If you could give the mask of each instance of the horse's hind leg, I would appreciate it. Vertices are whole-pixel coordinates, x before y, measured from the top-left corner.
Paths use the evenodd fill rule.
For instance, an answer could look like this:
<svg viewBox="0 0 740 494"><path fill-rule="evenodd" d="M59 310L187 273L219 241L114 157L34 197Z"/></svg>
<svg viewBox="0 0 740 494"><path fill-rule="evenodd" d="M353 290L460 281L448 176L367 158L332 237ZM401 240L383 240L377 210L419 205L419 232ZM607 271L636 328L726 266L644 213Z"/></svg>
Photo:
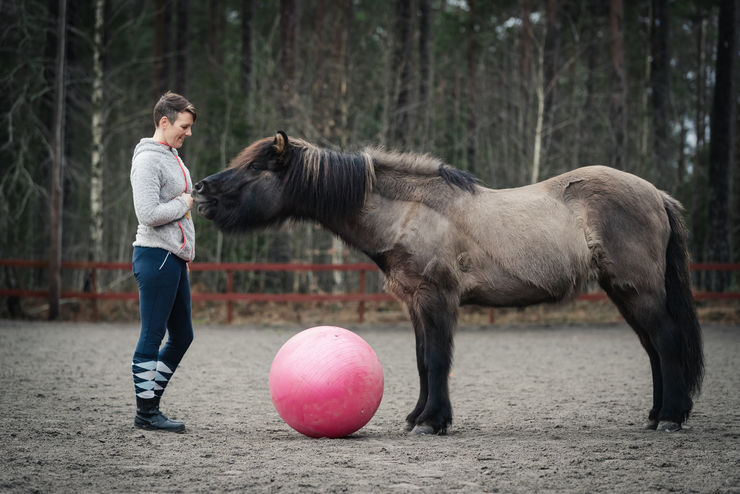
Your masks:
<svg viewBox="0 0 740 494"><path fill-rule="evenodd" d="M648 428L672 431L680 429L682 423L687 417L693 405L689 391L683 379L681 357L679 328L666 309L665 296L661 293L642 292L638 294L632 290L620 290L604 286L608 294L615 303L626 320L637 334L650 359L653 383L653 405L648 418Z"/></svg>
<svg viewBox="0 0 740 494"><path fill-rule="evenodd" d="M652 429L656 429L658 425L658 418L662 404L663 386L663 381L660 363L660 358L657 350L653 344L649 335L648 329L642 326L640 320L636 318L631 309L631 305L628 301L630 297L626 296L620 296L616 290L609 290L609 294L611 298L616 305L627 322L633 329L638 337L649 358L651 369L653 388L653 404L648 416L648 421L645 428Z"/></svg>

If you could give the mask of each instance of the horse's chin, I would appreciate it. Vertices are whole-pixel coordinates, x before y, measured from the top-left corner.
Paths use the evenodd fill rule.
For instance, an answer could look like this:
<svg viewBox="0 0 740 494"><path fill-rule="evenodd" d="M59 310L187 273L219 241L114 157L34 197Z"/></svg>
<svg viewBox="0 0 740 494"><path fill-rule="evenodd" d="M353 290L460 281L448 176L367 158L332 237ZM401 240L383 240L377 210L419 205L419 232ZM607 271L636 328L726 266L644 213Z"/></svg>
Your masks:
<svg viewBox="0 0 740 494"><path fill-rule="evenodd" d="M202 216L209 220L213 220L215 218L216 214L215 208L211 207L211 205L207 203L201 203L197 205L197 212Z"/></svg>

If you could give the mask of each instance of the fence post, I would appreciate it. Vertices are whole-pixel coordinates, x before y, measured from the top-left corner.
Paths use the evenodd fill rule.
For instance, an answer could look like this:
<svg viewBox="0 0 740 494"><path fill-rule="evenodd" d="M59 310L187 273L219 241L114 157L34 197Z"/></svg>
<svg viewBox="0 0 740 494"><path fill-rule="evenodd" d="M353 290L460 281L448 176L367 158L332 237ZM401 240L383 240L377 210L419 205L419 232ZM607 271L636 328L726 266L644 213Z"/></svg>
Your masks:
<svg viewBox="0 0 740 494"><path fill-rule="evenodd" d="M360 295L365 293L366 278L366 271L361 269L359 279L359 291ZM358 305L358 323L364 323L365 302L361 299Z"/></svg>
<svg viewBox="0 0 740 494"><path fill-rule="evenodd" d="M233 273L231 270L227 270L227 282L226 291L227 295L231 294L233 290ZM233 320L233 303L231 299L227 299L227 324L231 324Z"/></svg>

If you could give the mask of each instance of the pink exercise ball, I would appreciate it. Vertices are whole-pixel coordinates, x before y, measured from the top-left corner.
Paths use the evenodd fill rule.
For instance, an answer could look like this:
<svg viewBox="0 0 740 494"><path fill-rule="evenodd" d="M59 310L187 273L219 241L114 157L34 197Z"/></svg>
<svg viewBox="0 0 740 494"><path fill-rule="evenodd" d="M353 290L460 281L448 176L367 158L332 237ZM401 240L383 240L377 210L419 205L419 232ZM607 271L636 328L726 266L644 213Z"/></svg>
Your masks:
<svg viewBox="0 0 740 494"><path fill-rule="evenodd" d="M269 384L272 401L279 415L290 427L307 436L316 438L325 437L330 438L343 437L355 432L368 423L378 409L383 395L384 379L381 364L373 349L361 337L346 329L329 326L319 326L302 331L288 340L277 353L270 369Z"/></svg>

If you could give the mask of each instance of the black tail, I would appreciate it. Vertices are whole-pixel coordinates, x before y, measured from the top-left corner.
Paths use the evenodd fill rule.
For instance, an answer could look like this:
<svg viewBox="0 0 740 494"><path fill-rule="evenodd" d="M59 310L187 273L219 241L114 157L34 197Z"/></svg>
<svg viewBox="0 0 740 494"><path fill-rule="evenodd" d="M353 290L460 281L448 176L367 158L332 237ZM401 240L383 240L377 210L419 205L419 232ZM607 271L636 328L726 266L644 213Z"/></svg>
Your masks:
<svg viewBox="0 0 740 494"><path fill-rule="evenodd" d="M699 393L704 375L704 365L702 335L695 308L694 301L691 291L689 268L689 257L686 240L687 236L686 227L683 220L683 208L679 203L668 195L664 194L664 205L671 229L671 234L667 248L665 282L667 310L678 328L680 336L682 371L683 380L690 395L695 395Z"/></svg>

